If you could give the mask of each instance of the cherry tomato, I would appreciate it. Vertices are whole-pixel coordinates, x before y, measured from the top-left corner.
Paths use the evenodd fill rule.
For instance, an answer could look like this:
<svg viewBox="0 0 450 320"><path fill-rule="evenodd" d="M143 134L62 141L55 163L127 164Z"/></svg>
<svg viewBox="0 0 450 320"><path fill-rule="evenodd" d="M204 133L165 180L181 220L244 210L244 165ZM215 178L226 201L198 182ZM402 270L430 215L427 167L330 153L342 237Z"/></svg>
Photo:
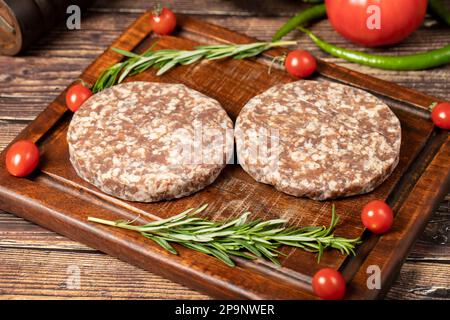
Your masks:
<svg viewBox="0 0 450 320"><path fill-rule="evenodd" d="M6 167L8 171L11 175L19 177L23 177L28 175L34 171L37 166L39 162L39 151L37 147L33 142L26 140L20 140L12 145L8 150L6 154Z"/></svg>
<svg viewBox="0 0 450 320"><path fill-rule="evenodd" d="M79 83L74 85L69 88L66 94L66 104L69 109L73 112L76 112L80 107L88 98L92 96L92 91L81 83Z"/></svg>
<svg viewBox="0 0 450 320"><path fill-rule="evenodd" d="M296 50L289 52L284 62L285 68L289 74L299 78L304 78L310 76L316 69L317 65L316 60L309 52L302 50Z"/></svg>
<svg viewBox="0 0 450 320"><path fill-rule="evenodd" d="M176 26L176 17L174 13L169 9L164 7L160 12L154 12L151 18L151 25L152 29L156 34L161 35L166 35L172 33Z"/></svg>
<svg viewBox="0 0 450 320"><path fill-rule="evenodd" d="M450 103L444 102L436 105L433 109L431 115L433 123L438 127L446 130L450 130Z"/></svg>
<svg viewBox="0 0 450 320"><path fill-rule="evenodd" d="M364 226L371 231L376 234L381 234L387 232L391 227L393 223L393 212L389 205L384 202L380 200L373 200L364 206L361 215L361 219Z"/></svg>
<svg viewBox="0 0 450 320"><path fill-rule="evenodd" d="M349 40L359 44L371 47L394 44L403 40L421 25L425 17L427 5L427 0L325 0L327 14L330 22L336 31Z"/></svg>
<svg viewBox="0 0 450 320"><path fill-rule="evenodd" d="M340 300L344 297L346 289L346 285L345 280L340 272L330 268L323 268L316 273L313 278L312 283L313 290L316 295L322 299L327 300Z"/></svg>

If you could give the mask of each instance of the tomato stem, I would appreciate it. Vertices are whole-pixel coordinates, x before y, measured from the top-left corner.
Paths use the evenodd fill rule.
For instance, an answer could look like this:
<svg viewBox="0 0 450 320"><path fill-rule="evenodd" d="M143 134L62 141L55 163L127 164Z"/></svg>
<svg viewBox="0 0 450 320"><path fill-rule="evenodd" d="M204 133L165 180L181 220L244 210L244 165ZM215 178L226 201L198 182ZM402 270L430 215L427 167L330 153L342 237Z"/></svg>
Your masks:
<svg viewBox="0 0 450 320"><path fill-rule="evenodd" d="M91 89L91 86L86 82L82 79L80 78L78 78L78 81L85 87Z"/></svg>
<svg viewBox="0 0 450 320"><path fill-rule="evenodd" d="M161 4L162 3L158 3L153 7L152 14L155 16L160 16L163 8Z"/></svg>
<svg viewBox="0 0 450 320"><path fill-rule="evenodd" d="M428 109L430 112L437 106L438 102L433 102L428 108Z"/></svg>

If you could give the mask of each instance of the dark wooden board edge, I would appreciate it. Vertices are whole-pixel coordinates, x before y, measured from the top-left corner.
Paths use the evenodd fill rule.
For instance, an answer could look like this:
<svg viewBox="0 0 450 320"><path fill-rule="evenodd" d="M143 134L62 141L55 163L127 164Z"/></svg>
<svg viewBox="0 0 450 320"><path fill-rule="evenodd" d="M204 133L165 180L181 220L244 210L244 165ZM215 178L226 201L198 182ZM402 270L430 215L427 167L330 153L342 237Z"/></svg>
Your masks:
<svg viewBox="0 0 450 320"><path fill-rule="evenodd" d="M384 297L395 280L402 265L417 239L424 230L429 219L439 206L440 202L450 190L450 136L444 132L445 140L433 158L396 214L393 227L390 232L378 238L377 242L365 259L354 276L349 286L348 299L379 299ZM367 289L368 266L376 266L380 268L381 276L380 289ZM390 253L386 257L386 252Z"/></svg>
<svg viewBox="0 0 450 320"><path fill-rule="evenodd" d="M408 103L417 107L426 108L429 104L437 99L403 87L353 71L321 61L318 66L322 74L336 80L387 96L396 100ZM19 135L14 141L27 138L36 142L52 128L66 112L63 99L65 92L63 92L55 101L26 128ZM148 14L144 14L139 18L113 43L111 47L118 47L128 50L133 50L148 34L150 29L148 25ZM424 184L423 179L427 179L428 183L432 184L436 187L428 193L434 201L429 201L424 208L428 216L439 200L439 196L448 188L448 174L443 181L443 175L429 176L428 169L415 185ZM82 80L92 83L98 75L92 72L118 62L122 58L109 48L82 73ZM189 28L196 28L198 32L209 32L213 31L219 34L218 41L223 43L220 34L227 33L237 34L226 29L203 22L199 23L195 20L188 17L181 17L181 21ZM18 198L14 200L21 203L13 204L3 202L7 197L0 202L9 211L16 212L32 221L34 219L26 213L26 204L30 205L30 199ZM386 270L400 264L409 250L405 249L386 263ZM231 295L224 295L222 291L213 290L208 292L219 297L262 298L256 296L240 295L232 289ZM378 298L380 294L373 295L369 294L365 295L363 287L361 292L355 289L350 293L349 298ZM445 164L446 159L449 164L450 158L447 152L439 152L430 165L436 162ZM401 244L402 248L410 248L419 232L415 232L413 236L409 236L410 241L405 243L401 238L397 239L398 244ZM360 277L367 277L361 268L354 277L350 286ZM181 281L159 269L154 272L160 273L176 281ZM106 248L102 250L122 259L121 255ZM415 230L421 231L427 220L423 220L419 227L414 224ZM255 41L251 38L243 35L237 35L242 37L242 42ZM374 259L369 253L363 266ZM385 237L381 237L375 249L384 243ZM202 290L204 285L197 286L190 283L186 283L192 287ZM132 262L149 270L148 265L144 265L138 261ZM403 208L408 207L407 200L398 214L404 213ZM272 50L268 55L276 55L277 50ZM416 204L416 210L420 211L422 205ZM5 150L1 156L3 168ZM48 227L58 232L56 225ZM77 240L85 242L77 236L72 236ZM448 141L441 148L448 148ZM45 225L45 221L38 221L39 224ZM304 298L313 298L308 293ZM366 282L360 280L359 285ZM3 189L0 193L4 196ZM389 283L385 279L384 284ZM403 232L407 234L408 229ZM10 197L8 201L13 201Z"/></svg>

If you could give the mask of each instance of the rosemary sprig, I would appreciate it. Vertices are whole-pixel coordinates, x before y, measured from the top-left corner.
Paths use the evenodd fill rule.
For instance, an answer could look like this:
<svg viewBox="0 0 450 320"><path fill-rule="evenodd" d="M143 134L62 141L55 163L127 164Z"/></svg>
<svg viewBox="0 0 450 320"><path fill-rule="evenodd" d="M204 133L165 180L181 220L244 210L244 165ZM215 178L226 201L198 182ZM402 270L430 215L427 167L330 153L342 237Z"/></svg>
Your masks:
<svg viewBox="0 0 450 320"><path fill-rule="evenodd" d="M335 236L333 233L339 219L335 212L335 206L332 207L332 219L329 227L321 226L303 227L305 228L286 227L286 219L276 219L264 221L260 220L247 221L250 212L243 213L239 218L226 222L215 222L196 216L207 208L207 204L197 209L191 208L175 216L162 220L155 221L144 225L132 225L133 221L113 221L89 217L89 221L139 232L145 237L152 240L171 253L178 254L171 243L177 243L191 249L216 257L230 266L236 266L231 257L238 256L247 259L265 258L279 266L278 256L283 254L277 250L283 245L300 248L310 252L318 253L319 262L325 249L330 248L337 249L343 254L355 254L354 247L361 242L359 238L351 239Z"/></svg>
<svg viewBox="0 0 450 320"><path fill-rule="evenodd" d="M253 57L271 48L275 47L295 45L297 41L278 41L274 42L259 42L237 45L233 44L229 45L224 44L222 45L197 46L192 50L181 50L171 49L153 50L154 45L147 51L141 55L120 49L111 48L116 52L126 57L124 61L117 63L103 71L93 86L92 91L96 93L117 83L121 83L126 77L138 74L152 67L158 68L157 76L161 75L177 65L188 65L197 62L202 59L212 60L232 57L235 59L243 59Z"/></svg>

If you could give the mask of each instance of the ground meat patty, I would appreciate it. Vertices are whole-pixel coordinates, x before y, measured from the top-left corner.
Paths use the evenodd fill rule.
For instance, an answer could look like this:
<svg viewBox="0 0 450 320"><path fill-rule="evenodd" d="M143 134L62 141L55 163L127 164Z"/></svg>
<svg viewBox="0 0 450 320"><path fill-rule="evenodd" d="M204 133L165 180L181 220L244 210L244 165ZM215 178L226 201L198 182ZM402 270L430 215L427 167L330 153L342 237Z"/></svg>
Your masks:
<svg viewBox="0 0 450 320"><path fill-rule="evenodd" d="M181 84L165 84L145 82L128 82L105 90L91 97L74 115L69 127L67 137L70 155L70 160L78 175L108 194L130 201L150 202L185 196L197 191L212 183L226 164L233 151L232 121L218 102Z"/></svg>
<svg viewBox="0 0 450 320"><path fill-rule="evenodd" d="M235 131L238 159L243 168L257 181L273 185L279 190L294 196L303 196L318 200L347 196L369 192L385 180L392 172L398 163L401 140L401 131L400 122L387 105L369 93L351 87L329 82L299 81L275 86L250 100L243 108L237 120Z"/></svg>

